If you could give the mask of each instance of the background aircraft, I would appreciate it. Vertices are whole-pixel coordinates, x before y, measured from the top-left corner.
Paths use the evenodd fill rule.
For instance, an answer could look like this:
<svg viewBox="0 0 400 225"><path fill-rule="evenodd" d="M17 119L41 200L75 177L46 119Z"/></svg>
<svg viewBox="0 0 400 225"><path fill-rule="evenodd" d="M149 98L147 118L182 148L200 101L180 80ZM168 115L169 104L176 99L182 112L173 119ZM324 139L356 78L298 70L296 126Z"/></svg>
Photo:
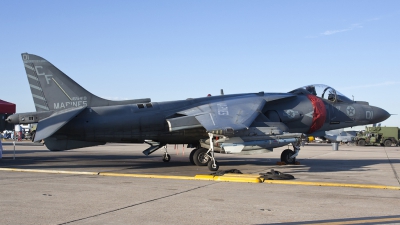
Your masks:
<svg viewBox="0 0 400 225"><path fill-rule="evenodd" d="M344 131L344 129L338 129L329 131L324 132L327 134L324 137L328 140L332 142L341 142L346 143L351 142L353 141L355 136L357 136L357 131Z"/></svg>
<svg viewBox="0 0 400 225"><path fill-rule="evenodd" d="M299 88L287 93L253 93L224 95L165 102L153 102L149 99L141 99L122 101L111 101L100 98L87 91L46 60L36 55L24 53L22 57L37 112L13 114L6 120L11 123L38 123L34 141L44 140L44 143L49 150L55 151L101 145L107 142L130 143L147 143L151 146L143 152L148 155L167 144L186 144L194 148L189 157L191 162L199 166L207 165L211 171L219 170L213 152L232 154L251 154L271 151L275 148L293 143L295 151L289 149L282 151L281 160L287 163L294 163L300 149L300 142L305 133L315 136L329 130L381 122L391 115L384 110L374 106L370 106L367 102L353 101L331 87L324 85L311 85ZM170 155L165 151L163 161L170 161Z"/></svg>

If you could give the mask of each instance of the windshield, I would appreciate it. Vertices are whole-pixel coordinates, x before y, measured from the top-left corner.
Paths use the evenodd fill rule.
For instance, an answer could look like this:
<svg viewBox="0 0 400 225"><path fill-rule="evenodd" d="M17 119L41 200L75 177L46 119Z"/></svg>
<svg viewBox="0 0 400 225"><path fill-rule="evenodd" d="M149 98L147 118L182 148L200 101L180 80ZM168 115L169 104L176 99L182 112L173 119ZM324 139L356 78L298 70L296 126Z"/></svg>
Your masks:
<svg viewBox="0 0 400 225"><path fill-rule="evenodd" d="M308 85L300 88L293 91L290 91L293 93L299 91L306 93L312 94L326 100L333 102L351 102L351 100L341 93L333 88L323 84L315 84L311 85Z"/></svg>

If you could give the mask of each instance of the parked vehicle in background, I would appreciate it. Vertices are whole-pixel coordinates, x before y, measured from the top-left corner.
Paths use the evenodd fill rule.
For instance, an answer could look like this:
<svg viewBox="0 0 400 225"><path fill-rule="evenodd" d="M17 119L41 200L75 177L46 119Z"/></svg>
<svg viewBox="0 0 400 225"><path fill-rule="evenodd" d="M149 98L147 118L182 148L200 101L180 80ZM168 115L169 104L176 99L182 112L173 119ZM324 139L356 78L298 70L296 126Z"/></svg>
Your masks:
<svg viewBox="0 0 400 225"><path fill-rule="evenodd" d="M400 135L398 127L383 127L377 126L379 127L366 127L365 131L360 131L354 139L356 143L356 145L360 146L371 145L379 145L387 147L394 145L398 146L399 144L399 139Z"/></svg>
<svg viewBox="0 0 400 225"><path fill-rule="evenodd" d="M325 137L328 143L335 142L339 142L345 144L349 144L350 142L354 142L354 138L357 134L357 131L351 130L353 131L344 131L344 129L335 129L337 130L332 130L324 132L327 134L323 137Z"/></svg>
<svg viewBox="0 0 400 225"><path fill-rule="evenodd" d="M33 140L34 136L36 132L36 129L37 123L33 123L35 124L21 124L23 136L23 139L29 140Z"/></svg>

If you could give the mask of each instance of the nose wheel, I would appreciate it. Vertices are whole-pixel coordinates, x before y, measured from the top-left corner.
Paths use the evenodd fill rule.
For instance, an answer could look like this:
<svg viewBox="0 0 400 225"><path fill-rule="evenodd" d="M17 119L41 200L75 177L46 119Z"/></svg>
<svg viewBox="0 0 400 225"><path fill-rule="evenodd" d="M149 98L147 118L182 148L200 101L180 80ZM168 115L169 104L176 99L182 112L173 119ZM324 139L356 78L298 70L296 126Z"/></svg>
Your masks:
<svg viewBox="0 0 400 225"><path fill-rule="evenodd" d="M287 164L294 164L296 160L296 158L295 157L291 157L296 153L293 150L287 149L285 150L281 153L281 161Z"/></svg>
<svg viewBox="0 0 400 225"><path fill-rule="evenodd" d="M287 164L296 164L296 157L298 156L300 149L300 143L296 143L298 144L293 145L294 151L289 149L284 150L281 154L281 162L283 162Z"/></svg>

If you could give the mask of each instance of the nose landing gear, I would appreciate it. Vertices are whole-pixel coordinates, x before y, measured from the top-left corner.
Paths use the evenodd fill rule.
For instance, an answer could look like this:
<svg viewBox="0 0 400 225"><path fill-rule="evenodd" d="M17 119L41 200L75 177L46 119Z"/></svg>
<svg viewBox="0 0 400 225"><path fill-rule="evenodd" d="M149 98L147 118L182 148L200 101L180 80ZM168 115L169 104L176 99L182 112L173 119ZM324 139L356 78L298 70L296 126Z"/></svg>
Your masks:
<svg viewBox="0 0 400 225"><path fill-rule="evenodd" d="M286 164L296 164L296 157L298 156L300 149L300 143L297 144L293 146L294 150L288 149L284 150L281 154L281 162L284 162Z"/></svg>

